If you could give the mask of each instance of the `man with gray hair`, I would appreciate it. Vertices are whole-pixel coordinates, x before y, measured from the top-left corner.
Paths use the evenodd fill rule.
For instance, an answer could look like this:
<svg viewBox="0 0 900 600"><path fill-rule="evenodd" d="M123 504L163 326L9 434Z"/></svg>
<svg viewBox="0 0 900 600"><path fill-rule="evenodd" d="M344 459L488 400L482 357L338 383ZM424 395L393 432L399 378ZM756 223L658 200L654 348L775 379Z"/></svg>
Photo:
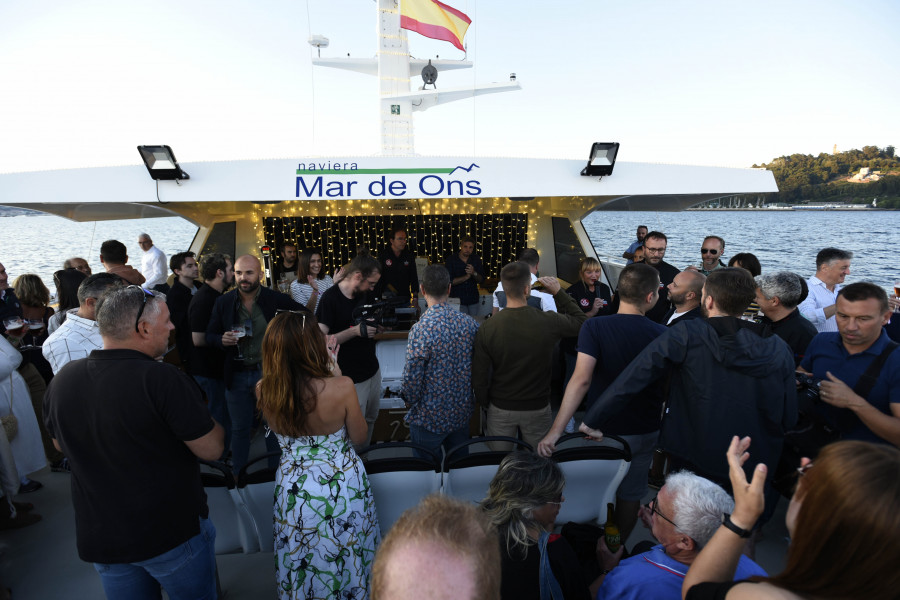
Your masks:
<svg viewBox="0 0 900 600"><path fill-rule="evenodd" d="M430 265L425 268L420 286L420 290L429 308L409 332L405 364L402 382L403 398L409 410L405 419L409 426L412 441L427 447L439 456L442 445L447 451L468 439L469 421L474 410L474 396L472 390L472 367L473 345L478 326L474 319L451 308L447 302L451 286L450 272L442 265Z"/></svg>
<svg viewBox="0 0 900 600"><path fill-rule="evenodd" d="M55 445L67 455L71 465L77 548L81 559L95 564L108 598L158 597L161 585L172 598L215 598L215 529L210 520L197 459L216 460L223 450L223 430L210 416L198 386L175 366L157 360L165 353L172 326L164 297L134 285L109 291L98 304L96 315L104 349L93 351L88 358L68 363L51 381L44 399L44 421Z"/></svg>
<svg viewBox="0 0 900 600"><path fill-rule="evenodd" d="M838 328L835 317L837 296L846 276L850 274L850 266L853 252L830 247L822 250L816 255L816 274L808 279L809 294L806 299L800 304L799 309L803 316L813 323L818 332L837 332Z"/></svg>
<svg viewBox="0 0 900 600"><path fill-rule="evenodd" d="M727 523L734 506L733 500L722 487L689 471L681 471L669 475L657 496L645 507L641 508L641 518L659 544L644 553L634 555L619 562L622 552L611 554L602 539L598 545L598 560L606 574L602 580L595 599L680 599L682 582L689 568L705 544L709 541L725 519ZM766 577L766 572L749 558L741 555L733 580L742 580L757 575Z"/></svg>
<svg viewBox="0 0 900 600"><path fill-rule="evenodd" d="M785 271L754 277L757 284L756 301L763 316L761 322L769 326L772 332L782 338L789 346L794 354L795 366L799 365L809 344L818 332L813 324L804 318L797 307L808 294L805 283L799 275Z"/></svg>
<svg viewBox="0 0 900 600"><path fill-rule="evenodd" d="M79 304L77 311L69 314L65 322L49 336L42 346L42 353L50 365L55 376L63 366L74 360L87 357L92 351L102 348L102 339L96 319L96 308L100 299L110 288L122 286L122 279L110 273L103 272L90 276L81 283L77 292Z"/></svg>

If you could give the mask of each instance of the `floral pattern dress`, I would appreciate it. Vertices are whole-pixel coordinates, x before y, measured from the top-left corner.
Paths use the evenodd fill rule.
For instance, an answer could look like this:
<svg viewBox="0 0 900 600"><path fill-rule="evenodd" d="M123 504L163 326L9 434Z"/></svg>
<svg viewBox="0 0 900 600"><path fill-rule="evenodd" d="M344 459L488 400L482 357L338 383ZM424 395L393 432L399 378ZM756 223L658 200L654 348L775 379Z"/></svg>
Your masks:
<svg viewBox="0 0 900 600"><path fill-rule="evenodd" d="M358 600L368 598L371 568L380 534L373 498L364 468L343 427L331 435L294 437L277 436L283 453L276 478L274 517L275 550L277 589L280 598L303 599L307 600L336 598Z"/></svg>

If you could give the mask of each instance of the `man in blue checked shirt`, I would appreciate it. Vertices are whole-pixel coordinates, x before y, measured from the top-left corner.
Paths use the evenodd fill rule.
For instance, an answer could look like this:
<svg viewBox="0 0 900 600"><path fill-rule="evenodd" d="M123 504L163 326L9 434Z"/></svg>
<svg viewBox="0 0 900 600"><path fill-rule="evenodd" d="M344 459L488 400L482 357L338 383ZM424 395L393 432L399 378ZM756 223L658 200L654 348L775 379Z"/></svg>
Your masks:
<svg viewBox="0 0 900 600"><path fill-rule="evenodd" d="M409 411L406 417L413 442L425 446L440 456L442 445L447 451L468 439L468 426L475 404L471 381L471 368L474 338L479 324L470 317L459 312L447 304L450 288L450 274L443 265L430 265L425 269L420 288L429 309L410 330L402 383L403 397Z"/></svg>

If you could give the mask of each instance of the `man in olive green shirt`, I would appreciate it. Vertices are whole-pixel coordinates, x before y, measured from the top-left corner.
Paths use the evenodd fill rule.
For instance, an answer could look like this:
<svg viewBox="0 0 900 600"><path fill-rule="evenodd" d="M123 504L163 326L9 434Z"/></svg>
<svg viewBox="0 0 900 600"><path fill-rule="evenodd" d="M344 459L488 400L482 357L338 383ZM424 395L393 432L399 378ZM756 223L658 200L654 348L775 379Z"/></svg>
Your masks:
<svg viewBox="0 0 900 600"><path fill-rule="evenodd" d="M535 448L552 423L549 401L553 350L558 341L567 337L577 337L581 326L587 318L578 305L561 289L559 281L553 277L544 277L539 280L547 292L553 296L558 312L543 312L527 304L527 297L531 289L530 269L525 263L516 262L506 265L501 272L501 281L507 296L507 308L488 319L480 328L475 338L472 379L477 402L488 407L486 433L490 436L498 435L516 437L517 430L521 430L523 439ZM507 449L510 444L492 444L498 450Z"/></svg>

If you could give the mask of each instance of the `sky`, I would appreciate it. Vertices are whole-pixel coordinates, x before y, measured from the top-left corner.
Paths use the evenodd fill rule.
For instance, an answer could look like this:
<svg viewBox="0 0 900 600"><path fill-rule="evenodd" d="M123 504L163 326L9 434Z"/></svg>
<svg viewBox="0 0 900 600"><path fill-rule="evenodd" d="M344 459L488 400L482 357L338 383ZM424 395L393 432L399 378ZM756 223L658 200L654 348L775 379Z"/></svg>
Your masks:
<svg viewBox="0 0 900 600"><path fill-rule="evenodd" d="M524 89L465 100L415 113L416 150L420 155L536 157L586 159L592 142L619 141L621 161L747 167L782 155L900 144L900 35L900 4L894 0L754 2L561 0L556 2L443 0L473 18L465 43L476 68L439 73L439 90L507 80L513 71ZM345 71L312 67L308 36L319 33L331 39L322 56L372 57L376 49L374 0L158 0L151 2L112 0L4 0L0 5L0 172L140 164L137 144L169 144L187 172L192 161L367 156L379 153L376 78ZM410 53L419 58L464 59L464 53L450 45L409 32Z"/></svg>

